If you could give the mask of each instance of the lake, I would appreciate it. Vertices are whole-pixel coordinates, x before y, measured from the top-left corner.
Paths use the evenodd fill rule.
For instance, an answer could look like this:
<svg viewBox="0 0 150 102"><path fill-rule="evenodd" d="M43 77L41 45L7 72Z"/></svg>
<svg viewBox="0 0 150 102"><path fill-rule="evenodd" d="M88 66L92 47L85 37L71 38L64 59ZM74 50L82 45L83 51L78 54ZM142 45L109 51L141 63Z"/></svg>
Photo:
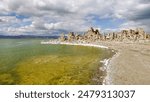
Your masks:
<svg viewBox="0 0 150 102"><path fill-rule="evenodd" d="M43 45L39 43L45 39L0 39L0 84L3 85L57 85L77 85L98 84L102 84L102 81L101 76L105 76L105 72L104 72L98 69L103 65L99 61L110 57L114 54L111 51L111 50L99 48L91 47L80 46L70 45L53 45L47 44Z"/></svg>

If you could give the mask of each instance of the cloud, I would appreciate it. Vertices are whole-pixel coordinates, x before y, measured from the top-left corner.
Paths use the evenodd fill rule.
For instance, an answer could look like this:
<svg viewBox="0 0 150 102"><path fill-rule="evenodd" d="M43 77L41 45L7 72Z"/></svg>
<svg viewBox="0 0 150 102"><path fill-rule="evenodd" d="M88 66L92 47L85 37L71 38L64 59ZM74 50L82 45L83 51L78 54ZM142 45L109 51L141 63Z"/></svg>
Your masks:
<svg viewBox="0 0 150 102"><path fill-rule="evenodd" d="M70 32L68 31L82 32L86 30L90 27L93 26L99 28L104 31L110 30L114 31L115 30L123 29L129 27L142 27L146 29L146 31L150 32L149 28L150 26L150 1L148 0L126 0L122 2L121 0L108 0L106 3L106 0L65 0L67 1L59 0L1 0L0 3L0 33L12 34L49 34L47 35L55 34L59 34L62 32Z"/></svg>
<svg viewBox="0 0 150 102"><path fill-rule="evenodd" d="M127 21L123 23L120 26L121 29L130 28L140 27L144 28L147 32L150 32L150 30L148 29L150 26L150 1L148 0L127 0L124 2L118 2L118 7L117 7L116 7L115 11L116 10L114 14L115 14L117 18L121 18L125 20ZM118 8L118 10L116 9Z"/></svg>

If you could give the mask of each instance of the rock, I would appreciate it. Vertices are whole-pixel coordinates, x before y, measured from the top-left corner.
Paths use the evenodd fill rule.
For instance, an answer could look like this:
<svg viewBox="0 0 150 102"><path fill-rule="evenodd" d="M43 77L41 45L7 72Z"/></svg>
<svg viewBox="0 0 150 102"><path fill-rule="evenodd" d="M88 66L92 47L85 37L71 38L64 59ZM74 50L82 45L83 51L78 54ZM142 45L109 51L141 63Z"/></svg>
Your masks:
<svg viewBox="0 0 150 102"><path fill-rule="evenodd" d="M150 40L150 34L146 34L144 30L145 29L139 28L138 28L134 30L133 29L123 30L119 32L113 32L106 34L101 34L98 29L93 30L95 29L92 26L89 30L82 35L80 34L75 34L74 32L70 32L67 37L67 39L66 39L63 33L60 38L59 37L60 41L66 41L66 40L70 42L78 41L79 42L90 42L105 41L114 41L129 42L135 42L135 41L137 42L148 39Z"/></svg>
<svg viewBox="0 0 150 102"><path fill-rule="evenodd" d="M123 30L116 35L117 34L111 35L109 35L113 37L109 37L113 40L116 40L117 38L117 41L126 41L124 42L131 41L137 41L146 39L146 34L142 28L138 28L135 30L130 29L128 30Z"/></svg>
<svg viewBox="0 0 150 102"><path fill-rule="evenodd" d="M92 26L90 29L91 30L89 30L84 34L83 38L88 41L90 42L94 42L99 40L103 37L102 36L97 28L95 31Z"/></svg>
<svg viewBox="0 0 150 102"><path fill-rule="evenodd" d="M146 34L144 30L142 29L144 28L137 28L136 31L137 37L139 40L143 40L146 39Z"/></svg>
<svg viewBox="0 0 150 102"><path fill-rule="evenodd" d="M146 39L150 40L150 34L147 34L146 37Z"/></svg>
<svg viewBox="0 0 150 102"><path fill-rule="evenodd" d="M74 32L70 32L67 37L68 41L71 42L75 40L75 36Z"/></svg>
<svg viewBox="0 0 150 102"><path fill-rule="evenodd" d="M66 41L65 34L64 36L63 32L59 38L59 41L63 42Z"/></svg>
<svg viewBox="0 0 150 102"><path fill-rule="evenodd" d="M76 34L75 37L76 40L82 40L82 36L80 34Z"/></svg>

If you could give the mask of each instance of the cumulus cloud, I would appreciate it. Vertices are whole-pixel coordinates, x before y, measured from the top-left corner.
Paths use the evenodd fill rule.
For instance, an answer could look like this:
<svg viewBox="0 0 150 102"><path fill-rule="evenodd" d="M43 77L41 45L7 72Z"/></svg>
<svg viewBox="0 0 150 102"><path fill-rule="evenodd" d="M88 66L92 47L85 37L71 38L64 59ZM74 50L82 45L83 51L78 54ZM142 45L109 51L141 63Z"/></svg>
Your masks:
<svg viewBox="0 0 150 102"><path fill-rule="evenodd" d="M150 26L150 1L148 0L127 0L123 2L121 1L116 4L119 5L115 7L115 11L114 15L118 18L120 18L125 20L127 21L122 24L120 26L121 29L130 28L140 27L144 28L147 32L150 32L149 28Z"/></svg>
<svg viewBox="0 0 150 102"><path fill-rule="evenodd" d="M62 1L64 0L1 0L0 3L0 33L4 33L9 34L7 33L20 34L49 34L47 35L54 34L58 34L62 32L70 32L68 31L82 32L86 30L91 26L93 26L101 29L105 31L108 30L113 30L111 31L132 27L141 27L145 28L149 33L150 31L149 29L150 25L150 1L148 0L126 0L122 2L121 0L68 0ZM108 25L107 19L114 21L113 24L118 26L108 28L104 25L106 24ZM106 22L101 23L103 19L107 22L105 23ZM122 21L120 20L125 21L119 23L117 22Z"/></svg>

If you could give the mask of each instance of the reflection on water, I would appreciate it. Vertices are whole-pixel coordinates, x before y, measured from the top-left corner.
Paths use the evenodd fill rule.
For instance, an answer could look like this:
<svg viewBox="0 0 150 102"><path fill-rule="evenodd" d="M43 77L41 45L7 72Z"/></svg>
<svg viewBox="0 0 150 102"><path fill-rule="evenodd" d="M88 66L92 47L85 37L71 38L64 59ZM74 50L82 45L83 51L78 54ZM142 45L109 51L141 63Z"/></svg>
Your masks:
<svg viewBox="0 0 150 102"><path fill-rule="evenodd" d="M0 84L53 84L95 84L92 80L94 76L97 72L100 65L99 61L104 58L108 57L112 55L111 51L103 49L98 48L90 47L63 45L41 45L40 43L41 39L0 39Z"/></svg>

